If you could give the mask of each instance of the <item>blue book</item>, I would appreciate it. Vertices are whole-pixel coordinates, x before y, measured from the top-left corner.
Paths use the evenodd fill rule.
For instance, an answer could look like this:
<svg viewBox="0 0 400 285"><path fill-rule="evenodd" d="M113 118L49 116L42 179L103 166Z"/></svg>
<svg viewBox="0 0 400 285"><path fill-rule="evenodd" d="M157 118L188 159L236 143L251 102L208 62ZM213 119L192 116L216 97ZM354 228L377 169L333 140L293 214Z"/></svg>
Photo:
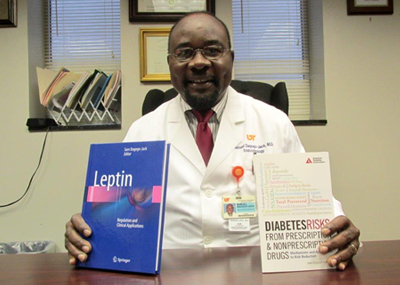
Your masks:
<svg viewBox="0 0 400 285"><path fill-rule="evenodd" d="M112 76L113 75L109 75L106 80L101 89L99 93L92 97L91 100L95 109L97 109L98 108L101 101L104 95L104 93L107 87Z"/></svg>
<svg viewBox="0 0 400 285"><path fill-rule="evenodd" d="M82 213L83 217L92 229L92 234L88 239L92 245L92 251L85 263L78 263L79 267L133 272L151 274L160 274L161 260L167 177L169 150L169 145L164 141L143 142L99 144L91 144L87 173Z"/></svg>
<svg viewBox="0 0 400 285"><path fill-rule="evenodd" d="M96 99L98 95L101 91L108 78L108 77L104 72L96 70L95 72L96 72L94 77L92 81L83 95L81 101L81 105L83 109L86 109L94 96Z"/></svg>

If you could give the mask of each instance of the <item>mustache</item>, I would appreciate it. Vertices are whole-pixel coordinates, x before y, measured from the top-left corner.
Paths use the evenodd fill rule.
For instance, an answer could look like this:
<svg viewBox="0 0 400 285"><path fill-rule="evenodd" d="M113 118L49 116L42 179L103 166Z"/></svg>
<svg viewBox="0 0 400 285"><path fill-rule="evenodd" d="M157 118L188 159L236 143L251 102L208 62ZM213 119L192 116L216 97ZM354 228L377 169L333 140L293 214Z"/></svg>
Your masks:
<svg viewBox="0 0 400 285"><path fill-rule="evenodd" d="M190 76L186 77L185 81L186 83L191 82L197 83L206 82L215 82L217 81L215 77L211 75L203 76L198 76L194 75L196 76Z"/></svg>

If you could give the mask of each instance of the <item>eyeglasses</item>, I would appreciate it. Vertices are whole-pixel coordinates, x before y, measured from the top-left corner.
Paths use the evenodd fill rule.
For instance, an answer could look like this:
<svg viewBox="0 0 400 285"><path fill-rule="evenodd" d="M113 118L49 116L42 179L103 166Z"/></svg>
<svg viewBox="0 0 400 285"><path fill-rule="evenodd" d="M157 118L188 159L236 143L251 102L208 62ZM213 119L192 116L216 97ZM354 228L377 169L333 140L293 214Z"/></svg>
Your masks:
<svg viewBox="0 0 400 285"><path fill-rule="evenodd" d="M216 46L206 46L208 47L194 49L190 47L179 48L173 53L169 53L169 55L171 55L175 57L178 61L184 62L192 60L195 55L197 51L200 51L205 58L209 60L216 60L220 58L226 54L231 50Z"/></svg>

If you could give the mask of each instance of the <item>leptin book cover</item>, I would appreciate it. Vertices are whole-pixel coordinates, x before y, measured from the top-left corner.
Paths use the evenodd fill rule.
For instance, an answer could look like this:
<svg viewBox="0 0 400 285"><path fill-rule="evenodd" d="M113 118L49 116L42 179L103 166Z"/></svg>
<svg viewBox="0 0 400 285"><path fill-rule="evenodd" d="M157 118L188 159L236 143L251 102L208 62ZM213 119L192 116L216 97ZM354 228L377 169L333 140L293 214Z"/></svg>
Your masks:
<svg viewBox="0 0 400 285"><path fill-rule="evenodd" d="M92 250L86 263L78 263L79 267L133 272L151 274L156 274L160 273L162 246L164 215L166 192L169 146L165 141L153 141L149 142L116 143L106 144L92 144L90 150L82 211L82 215L92 230L92 235L88 239L92 245Z"/></svg>

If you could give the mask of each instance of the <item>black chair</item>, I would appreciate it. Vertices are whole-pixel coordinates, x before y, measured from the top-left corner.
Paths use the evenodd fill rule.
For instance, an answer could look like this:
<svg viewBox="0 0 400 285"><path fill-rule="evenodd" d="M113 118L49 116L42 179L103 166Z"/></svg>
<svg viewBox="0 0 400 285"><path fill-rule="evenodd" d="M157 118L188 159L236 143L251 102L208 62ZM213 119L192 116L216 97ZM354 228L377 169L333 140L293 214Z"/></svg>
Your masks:
<svg viewBox="0 0 400 285"><path fill-rule="evenodd" d="M273 86L267 83L251 81L232 80L231 85L237 92L245 94L271 105L276 107L284 112L288 115L288 95L285 82L280 82ZM164 92L164 91L157 89L153 89L148 92L145 97L142 107L142 116L154 110L163 103L168 101L173 98L179 93L173 88L171 88Z"/></svg>

